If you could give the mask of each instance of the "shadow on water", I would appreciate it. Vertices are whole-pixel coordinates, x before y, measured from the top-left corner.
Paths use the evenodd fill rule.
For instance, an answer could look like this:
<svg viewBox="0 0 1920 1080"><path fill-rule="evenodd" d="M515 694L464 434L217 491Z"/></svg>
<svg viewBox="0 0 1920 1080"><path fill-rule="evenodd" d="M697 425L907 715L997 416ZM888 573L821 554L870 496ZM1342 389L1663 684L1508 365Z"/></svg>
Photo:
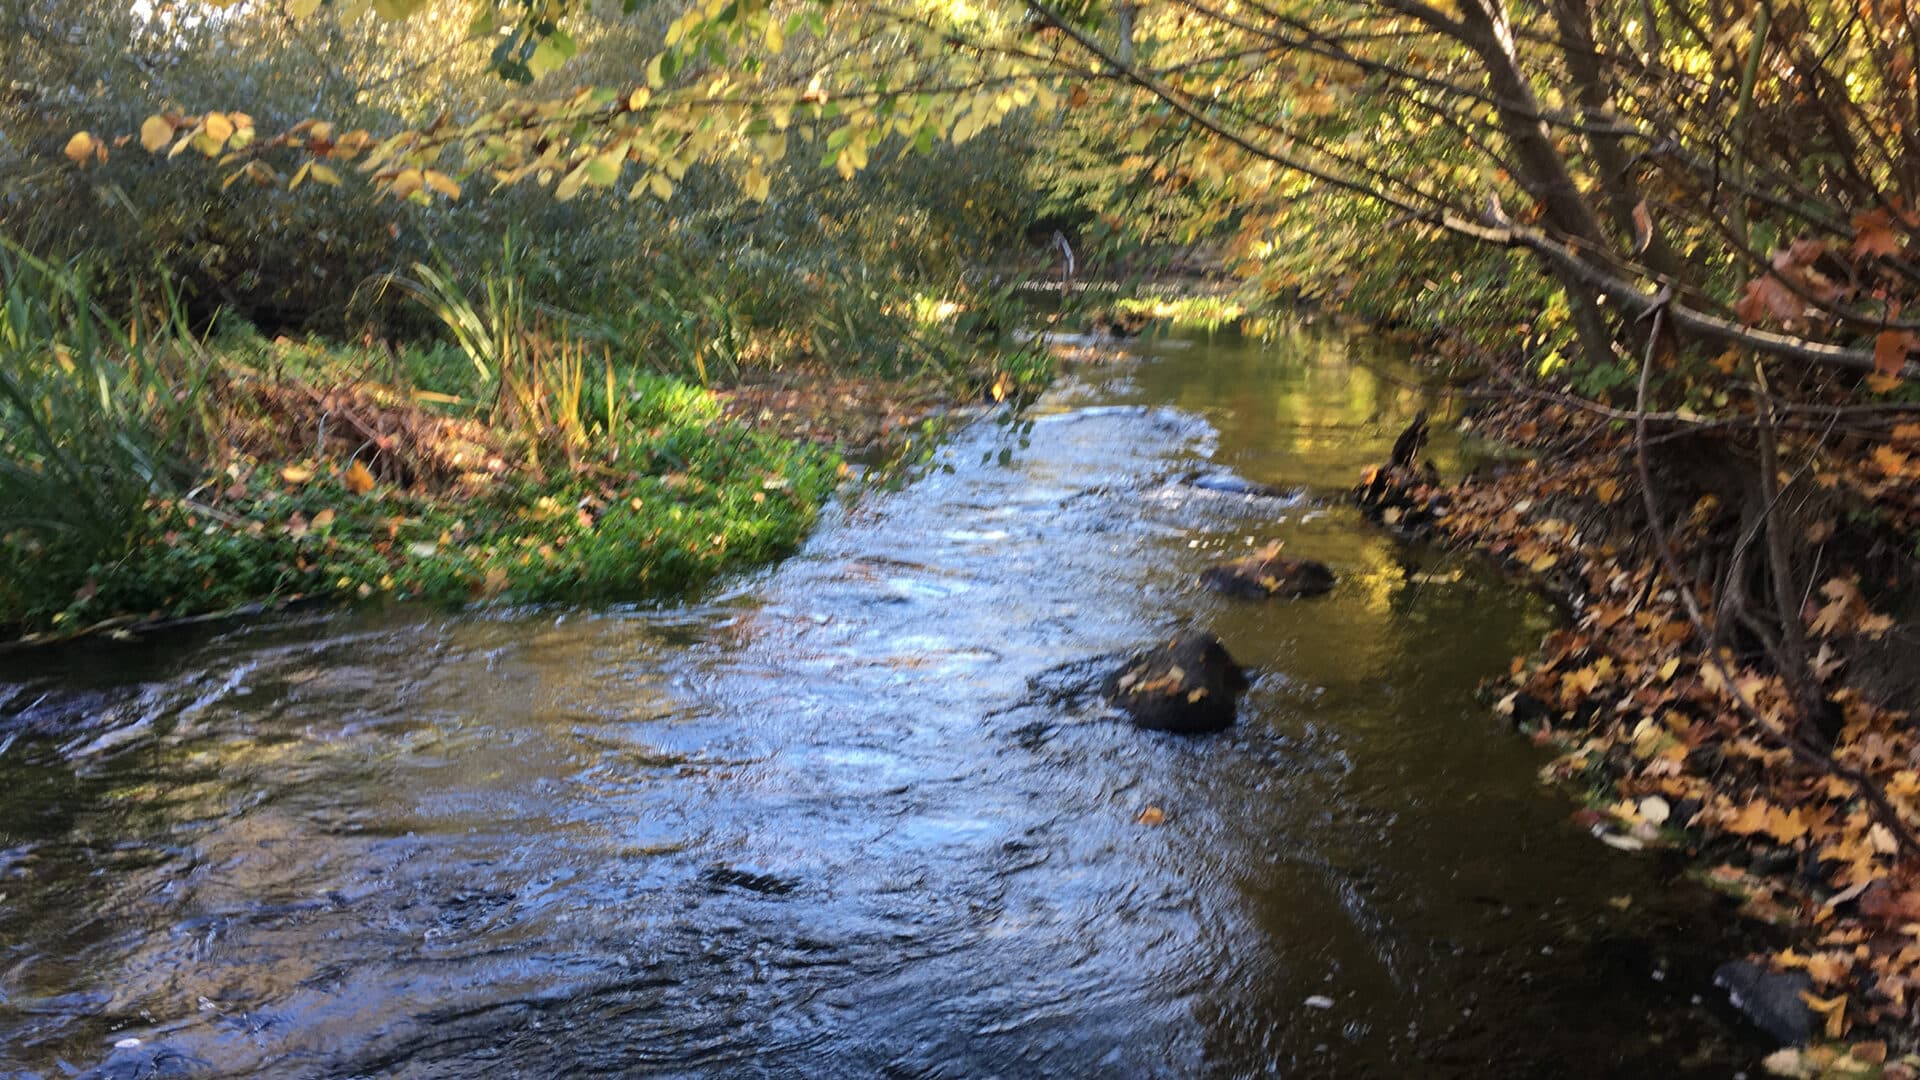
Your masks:
<svg viewBox="0 0 1920 1080"><path fill-rule="evenodd" d="M0 681L0 1062L25 1075L622 1075L1726 1075L1758 1049L1701 1000L1712 964L1740 947L1732 918L1655 857L1614 854L1568 824L1566 799L1534 782L1543 755L1509 734L1472 693L1552 624L1541 604L1466 562L1396 545L1364 529L1339 496L1423 401L1351 362L1351 340L1303 331L1272 345L1167 341L1135 362L1065 378L1023 429L982 423L943 451L948 470L836 512L800 554L702 605L658 611L470 616L348 614L263 623L140 648L89 647L14 661ZM1203 622L1260 673L1233 733L1200 741L1135 731L1093 706L1026 705L1030 675ZM1197 591L1201 566L1270 539L1334 565L1342 584L1322 600L1254 606ZM1303 491L1297 499L1246 498L1180 483L1202 467Z"/></svg>

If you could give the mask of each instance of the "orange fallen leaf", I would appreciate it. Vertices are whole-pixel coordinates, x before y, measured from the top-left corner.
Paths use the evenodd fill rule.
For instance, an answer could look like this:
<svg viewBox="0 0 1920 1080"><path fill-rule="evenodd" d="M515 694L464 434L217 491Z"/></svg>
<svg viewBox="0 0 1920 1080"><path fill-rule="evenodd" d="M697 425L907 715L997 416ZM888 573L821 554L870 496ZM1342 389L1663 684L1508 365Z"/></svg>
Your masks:
<svg viewBox="0 0 1920 1080"><path fill-rule="evenodd" d="M1148 826L1157 826L1163 823L1165 819L1165 812L1159 806L1148 806L1140 812L1136 819L1136 823Z"/></svg>
<svg viewBox="0 0 1920 1080"><path fill-rule="evenodd" d="M1897 477L1905 473L1909 464L1908 455L1884 445L1877 448L1872 455L1872 461L1883 473L1890 477Z"/></svg>
<svg viewBox="0 0 1920 1080"><path fill-rule="evenodd" d="M1837 995L1831 998L1822 999L1807 991L1802 991L1800 997L1809 1007L1825 1017L1825 1030L1827 1037L1836 1039L1841 1037L1847 1029L1846 1007L1847 995Z"/></svg>
<svg viewBox="0 0 1920 1080"><path fill-rule="evenodd" d="M343 474L343 483L352 494L364 494L372 490L375 485L375 479L369 470L360 461L354 461Z"/></svg>

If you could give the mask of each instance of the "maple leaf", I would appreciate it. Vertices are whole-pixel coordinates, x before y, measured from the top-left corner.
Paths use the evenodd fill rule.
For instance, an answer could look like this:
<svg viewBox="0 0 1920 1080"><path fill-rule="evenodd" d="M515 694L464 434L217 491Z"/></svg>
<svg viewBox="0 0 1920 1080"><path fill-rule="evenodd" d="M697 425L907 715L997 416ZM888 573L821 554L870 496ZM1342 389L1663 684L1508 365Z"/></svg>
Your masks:
<svg viewBox="0 0 1920 1080"><path fill-rule="evenodd" d="M1736 315L1745 323L1755 325L1765 322L1770 318L1784 323L1801 317L1805 311L1805 305L1785 283L1769 274L1748 282L1742 297L1735 307Z"/></svg>
<svg viewBox="0 0 1920 1080"><path fill-rule="evenodd" d="M1583 669L1563 675L1561 680L1562 690L1562 697L1576 702L1582 700L1598 686L1600 681L1600 674L1595 667L1588 667Z"/></svg>
<svg viewBox="0 0 1920 1080"><path fill-rule="evenodd" d="M1853 222L1856 232L1850 252L1856 260L1866 260L1881 256L1894 256L1900 253L1901 245L1899 237L1894 233L1891 215L1882 208L1854 216Z"/></svg>
<svg viewBox="0 0 1920 1080"><path fill-rule="evenodd" d="M1722 821L1722 827L1728 831L1742 835L1751 835L1768 830L1770 805L1764 800L1754 800L1745 804L1732 816Z"/></svg>
<svg viewBox="0 0 1920 1080"><path fill-rule="evenodd" d="M1843 289L1814 269L1814 263L1826 253L1825 245L1818 241L1802 238L1787 248L1775 251L1770 262L1770 272L1748 283L1744 295L1736 307L1736 314L1748 324L1757 324L1770 317L1783 323L1795 321L1807 315L1808 303L1804 296L1818 302L1828 302L1838 298Z"/></svg>
<svg viewBox="0 0 1920 1080"><path fill-rule="evenodd" d="M1827 637L1847 629L1852 623L1856 608L1864 607L1864 602L1860 597L1857 584L1851 579L1832 578L1820 588L1821 594L1830 601L1818 610L1809 628L1817 636Z"/></svg>
<svg viewBox="0 0 1920 1080"><path fill-rule="evenodd" d="M1806 836L1809 830L1803 812L1797 808L1790 812L1770 806L1766 813L1766 823L1764 829L1765 833L1781 845L1788 845Z"/></svg>

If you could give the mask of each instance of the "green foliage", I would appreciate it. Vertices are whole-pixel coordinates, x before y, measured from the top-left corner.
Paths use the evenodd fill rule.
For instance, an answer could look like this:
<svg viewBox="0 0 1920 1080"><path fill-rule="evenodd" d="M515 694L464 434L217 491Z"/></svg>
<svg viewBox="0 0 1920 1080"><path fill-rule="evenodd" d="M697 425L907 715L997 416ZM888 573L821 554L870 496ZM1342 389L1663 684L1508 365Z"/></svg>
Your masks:
<svg viewBox="0 0 1920 1080"><path fill-rule="evenodd" d="M0 611L17 608L36 575L71 582L80 568L117 559L125 552L150 500L183 490L192 450L207 444L200 394L214 374L206 354L163 318L124 328L102 315L84 274L43 264L8 248L0 250L0 432L7 433L0 456Z"/></svg>
<svg viewBox="0 0 1920 1080"><path fill-rule="evenodd" d="M132 518L117 551L82 562L50 548L17 547L6 570L0 625L71 632L112 615L168 617L301 597L422 598L438 602L594 602L669 597L697 588L719 573L782 553L800 541L836 477L837 460L815 448L753 433L722 418L711 394L676 380L634 374L617 377L614 394L592 402L605 424L596 428L596 461L619 466L529 472L473 494L457 496L379 485L360 492L339 461L279 469L271 462L240 455L217 479L223 494L217 511L183 496L151 498Z"/></svg>

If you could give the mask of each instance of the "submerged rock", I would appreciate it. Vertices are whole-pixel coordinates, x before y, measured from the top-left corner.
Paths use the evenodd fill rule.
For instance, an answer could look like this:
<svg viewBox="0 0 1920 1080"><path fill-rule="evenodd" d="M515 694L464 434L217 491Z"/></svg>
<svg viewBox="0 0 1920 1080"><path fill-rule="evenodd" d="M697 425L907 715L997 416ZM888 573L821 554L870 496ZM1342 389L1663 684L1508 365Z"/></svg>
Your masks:
<svg viewBox="0 0 1920 1080"><path fill-rule="evenodd" d="M1323 594L1334 587L1337 579L1327 566L1316 561L1281 557L1279 544L1272 544L1245 558L1209 567L1200 576L1201 583L1219 593L1251 599L1282 597L1291 598Z"/></svg>
<svg viewBox="0 0 1920 1080"><path fill-rule="evenodd" d="M1726 963L1717 968L1713 977L1714 984L1727 990L1731 1003L1764 1032L1786 1045L1806 1044L1814 1030L1814 1012L1801 995L1812 990L1813 982L1808 973L1803 971L1780 973L1771 972L1756 964L1745 960Z"/></svg>
<svg viewBox="0 0 1920 1080"><path fill-rule="evenodd" d="M1292 501L1300 498L1300 491L1252 481L1228 472L1195 470L1182 477L1180 483L1186 486L1225 494Z"/></svg>
<svg viewBox="0 0 1920 1080"><path fill-rule="evenodd" d="M1249 687L1246 675L1215 636L1205 631L1189 630L1132 658L1104 682L1103 693L1108 700L1125 711L1138 727L1187 734L1221 731L1234 723L1237 697Z"/></svg>

